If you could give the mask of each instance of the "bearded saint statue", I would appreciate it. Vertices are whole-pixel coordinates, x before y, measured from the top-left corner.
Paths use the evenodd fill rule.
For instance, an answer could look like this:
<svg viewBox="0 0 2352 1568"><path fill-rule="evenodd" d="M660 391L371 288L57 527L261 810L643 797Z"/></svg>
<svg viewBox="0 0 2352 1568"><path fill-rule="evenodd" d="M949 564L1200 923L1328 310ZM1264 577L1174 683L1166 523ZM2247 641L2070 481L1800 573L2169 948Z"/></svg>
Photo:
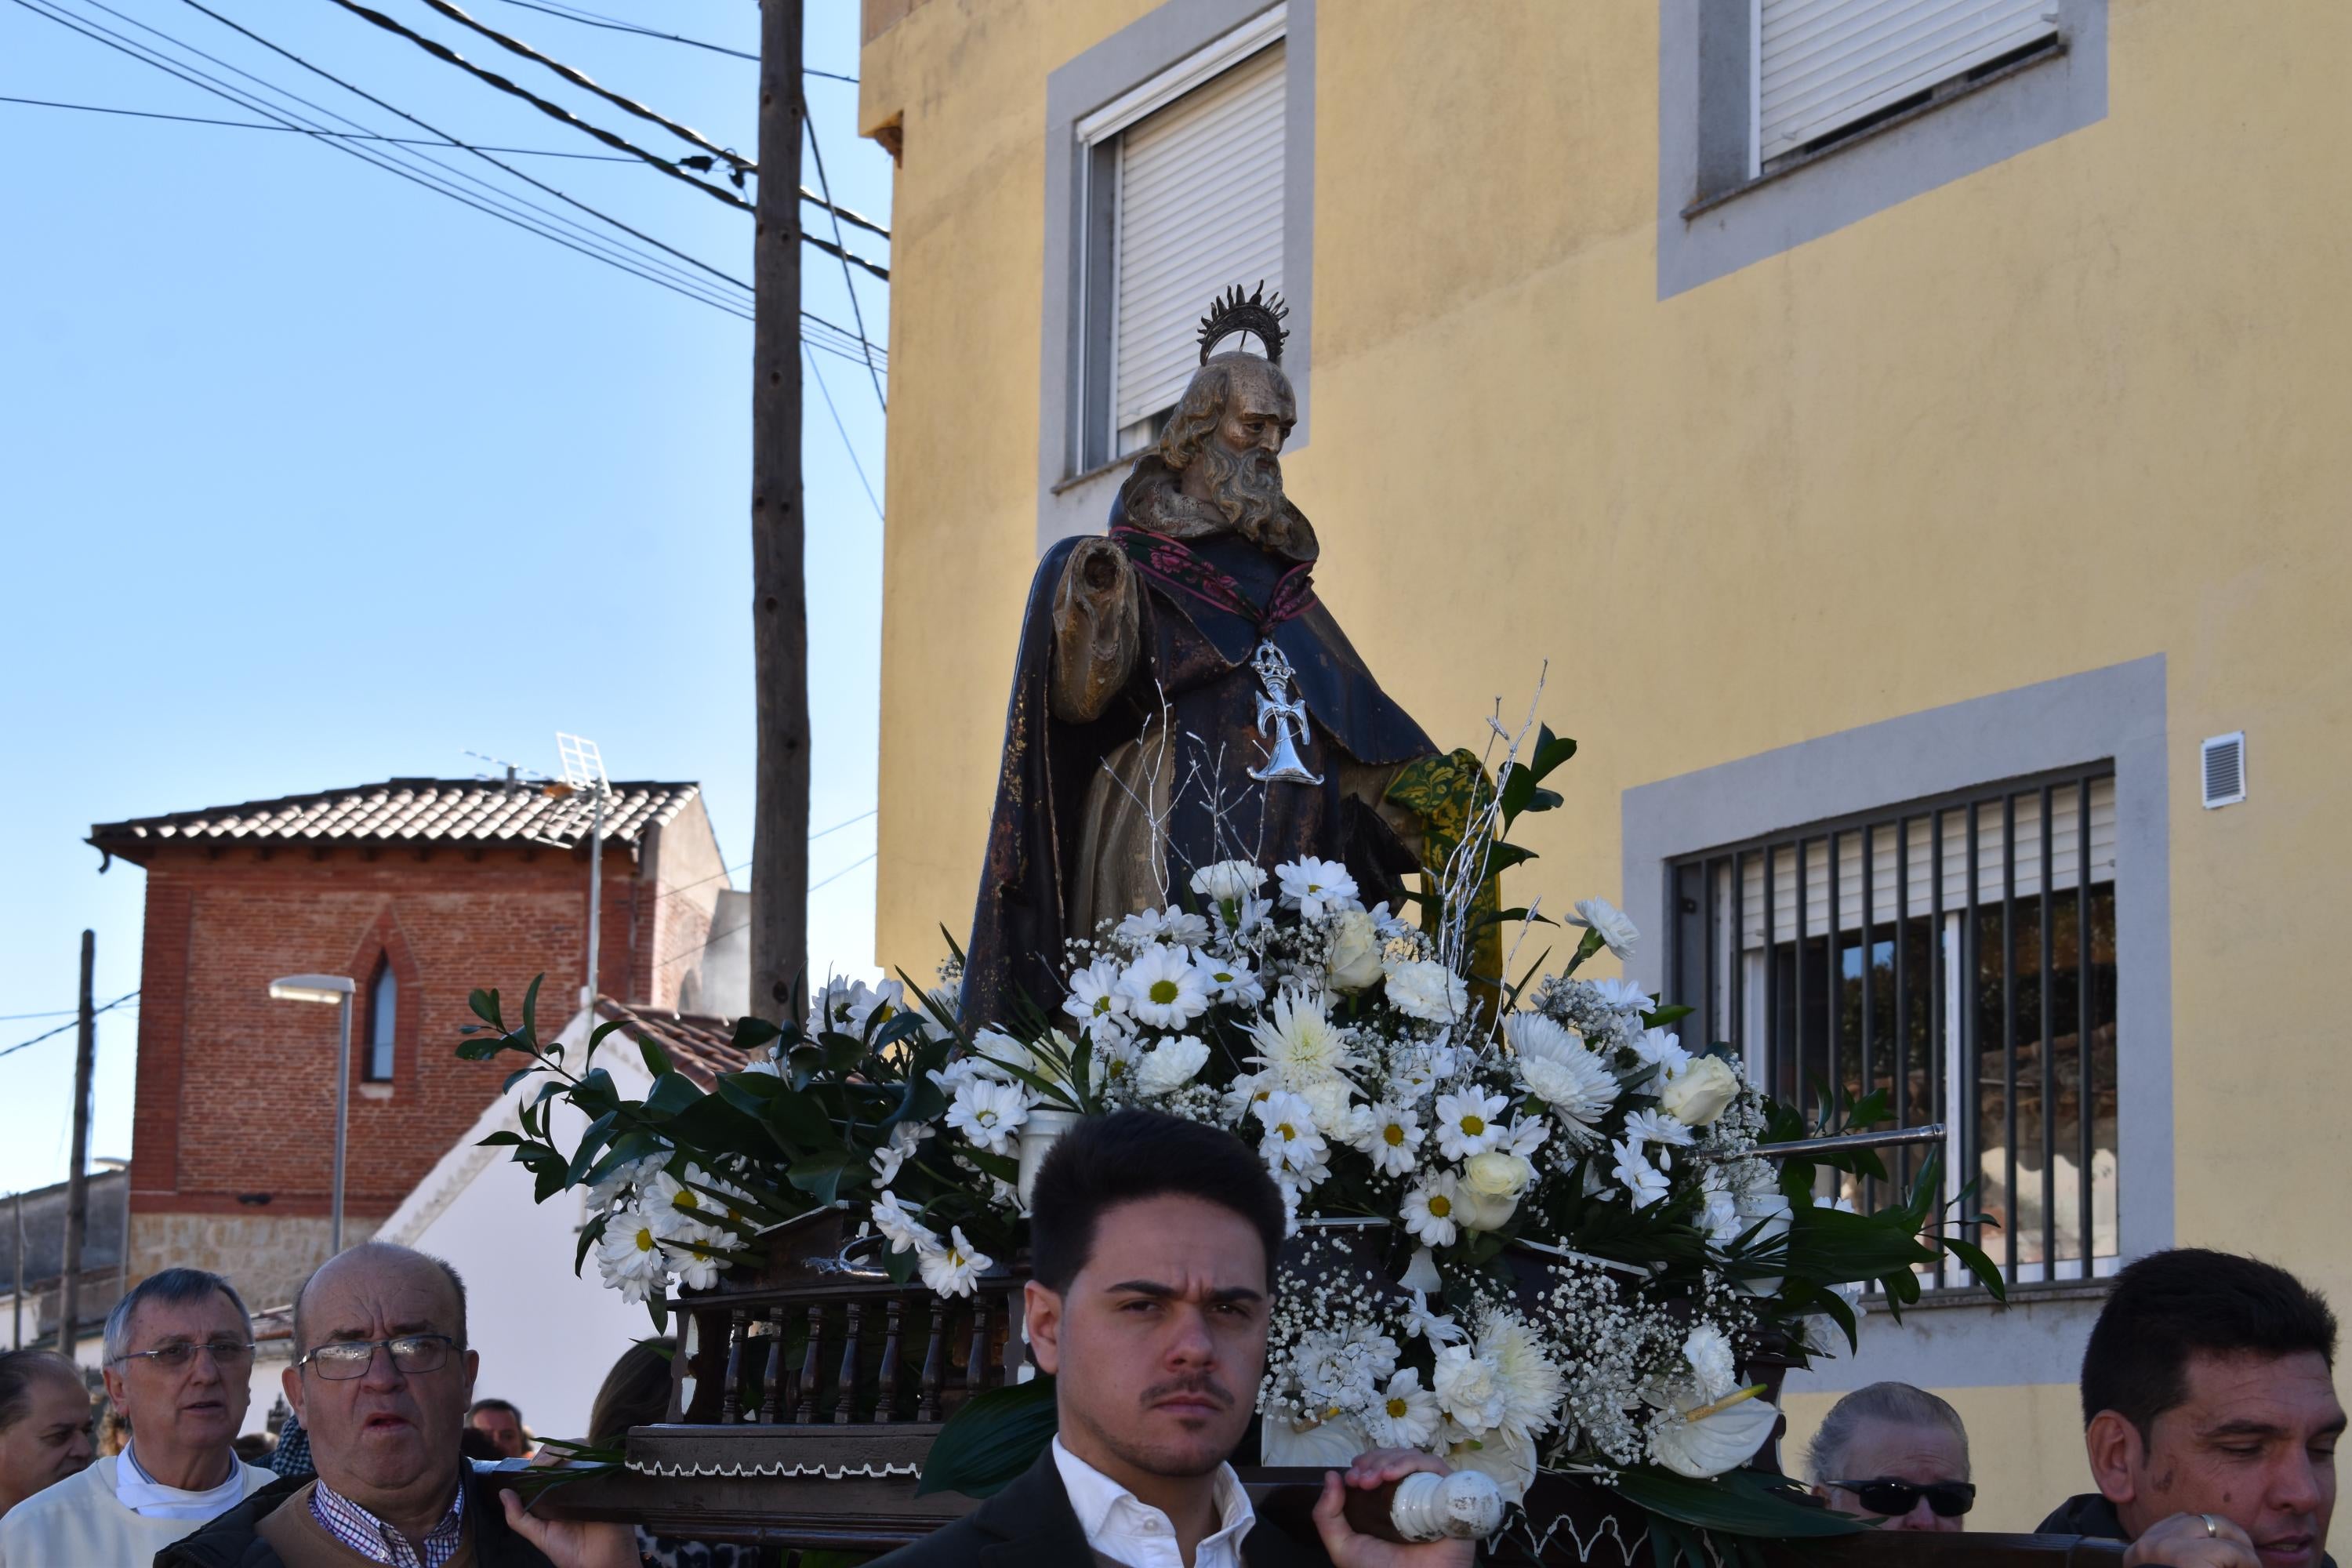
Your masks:
<svg viewBox="0 0 2352 1568"><path fill-rule="evenodd" d="M1234 858L1266 868L1307 856L1346 865L1366 906L1402 894L1400 877L1422 869L1423 823L1397 796L1400 773L1436 752L1424 731L1381 689L1311 584L1320 548L1313 526L1285 495L1278 455L1295 423L1295 395L1281 368L1283 303L1235 289L1214 306L1201 328L1201 362L1157 446L1139 457L1111 508L1108 534L1060 541L1045 554L1032 584L1008 712L1002 769L967 958L963 1014L974 1023L1008 1022L1020 997L1049 1015L1058 1010L1064 941L1148 907L1208 905L1189 885L1199 868ZM1212 350L1244 332L1265 345L1265 355Z"/></svg>

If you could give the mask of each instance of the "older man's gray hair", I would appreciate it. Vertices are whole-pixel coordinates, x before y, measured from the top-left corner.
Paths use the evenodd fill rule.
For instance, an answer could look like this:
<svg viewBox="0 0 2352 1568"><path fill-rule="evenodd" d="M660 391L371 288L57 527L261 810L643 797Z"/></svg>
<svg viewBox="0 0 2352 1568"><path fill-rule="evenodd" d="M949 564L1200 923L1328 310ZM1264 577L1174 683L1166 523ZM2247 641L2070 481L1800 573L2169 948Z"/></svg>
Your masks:
<svg viewBox="0 0 2352 1568"><path fill-rule="evenodd" d="M1812 1479L1822 1484L1865 1479L1844 1474L1848 1448L1863 1424L1874 1421L1889 1425L1939 1427L1948 1430L1958 1443L1964 1479L1969 1466L1967 1432L1960 1416L1951 1405L1929 1392L1904 1383L1889 1381L1870 1384L1846 1394L1831 1409L1808 1447L1808 1463Z"/></svg>
<svg viewBox="0 0 2352 1568"><path fill-rule="evenodd" d="M244 1322L247 1340L253 1338L250 1314L236 1289L221 1276L196 1268L177 1266L152 1275L124 1295L108 1315L103 1331L103 1353L109 1365L118 1362L133 1349L131 1341L132 1324L140 1307L151 1303L177 1306L200 1301L217 1292L235 1307Z"/></svg>

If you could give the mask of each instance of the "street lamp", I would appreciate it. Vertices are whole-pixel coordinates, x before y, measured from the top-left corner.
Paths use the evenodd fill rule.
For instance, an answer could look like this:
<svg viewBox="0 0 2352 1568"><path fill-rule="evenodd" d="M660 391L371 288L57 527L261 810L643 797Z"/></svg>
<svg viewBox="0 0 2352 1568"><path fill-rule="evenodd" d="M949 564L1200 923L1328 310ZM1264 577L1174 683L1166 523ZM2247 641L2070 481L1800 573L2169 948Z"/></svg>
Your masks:
<svg viewBox="0 0 2352 1568"><path fill-rule="evenodd" d="M354 981L346 976L308 973L279 978L270 983L269 994L272 999L331 1005L339 1006L339 1039L337 1061L337 1101L332 1173L331 1257L342 1250L347 1131L350 1091L349 1062Z"/></svg>

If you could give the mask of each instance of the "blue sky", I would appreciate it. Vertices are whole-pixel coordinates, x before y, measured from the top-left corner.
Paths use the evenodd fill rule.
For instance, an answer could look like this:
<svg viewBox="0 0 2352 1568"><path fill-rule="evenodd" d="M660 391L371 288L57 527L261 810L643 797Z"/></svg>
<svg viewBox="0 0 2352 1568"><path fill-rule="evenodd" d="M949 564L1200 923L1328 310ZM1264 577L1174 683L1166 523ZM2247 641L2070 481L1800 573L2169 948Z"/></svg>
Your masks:
<svg viewBox="0 0 2352 1568"><path fill-rule="evenodd" d="M749 860L753 805L748 510L750 324L459 205L304 136L0 105L0 500L10 591L0 627L1 776L0 1016L71 1007L81 929L96 930L100 1002L136 987L144 877L81 843L90 823L405 775L467 776L482 752L555 772L555 730L594 737L614 776L701 780L730 864ZM816 828L867 813L874 801L882 526L847 454L883 493L882 419L864 366L818 354L848 446L809 383L805 423ZM602 153L600 145L323 0L205 0L278 45L464 140L514 147ZM469 0L469 11L730 147L755 151L756 67L722 55L567 21L505 0ZM0 0L0 95L235 120L257 115ZM579 199L748 280L751 219L640 164L516 156L508 161ZM39 1L163 48L140 22L376 130L423 134L173 0ZM71 1031L0 1058L0 1193L64 1177ZM853 868L812 895L813 963L865 972L872 955L872 818L813 847L813 879ZM856 87L812 78L807 93L837 200L887 223L890 160L856 134ZM691 149L408 0L377 6L644 146L675 156ZM756 51L751 0L588 0L586 10ZM136 1012L100 1019L93 1154L129 1153ZM856 73L857 6L810 5L807 63ZM805 307L846 326L851 308L839 265L812 250L803 256ZM887 286L857 283L868 334L885 342ZM0 1021L3 1047L65 1019ZM461 153L448 161L512 185Z"/></svg>

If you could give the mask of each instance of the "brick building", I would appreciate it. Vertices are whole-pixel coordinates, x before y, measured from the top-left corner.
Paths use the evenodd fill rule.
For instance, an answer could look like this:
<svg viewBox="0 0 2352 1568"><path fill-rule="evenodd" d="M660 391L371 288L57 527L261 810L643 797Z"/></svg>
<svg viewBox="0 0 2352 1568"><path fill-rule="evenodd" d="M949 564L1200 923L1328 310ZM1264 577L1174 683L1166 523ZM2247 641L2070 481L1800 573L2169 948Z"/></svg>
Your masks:
<svg viewBox="0 0 2352 1568"><path fill-rule="evenodd" d="M460 1061L454 1053L475 986L498 987L514 1009L534 976L543 975L541 1028L551 1034L576 1011L585 973L590 812L586 802L495 782L397 779L383 784L96 826L89 842L147 872L131 1199L132 1276L178 1262L226 1272L256 1305L280 1300L326 1255L331 1205L336 1020L331 1009L268 999L273 976L319 971L355 979L345 1241L363 1238L404 1200L495 1098L508 1066ZM700 1001L714 910L729 879L696 784L616 783L605 826L598 991L664 1009Z"/></svg>

